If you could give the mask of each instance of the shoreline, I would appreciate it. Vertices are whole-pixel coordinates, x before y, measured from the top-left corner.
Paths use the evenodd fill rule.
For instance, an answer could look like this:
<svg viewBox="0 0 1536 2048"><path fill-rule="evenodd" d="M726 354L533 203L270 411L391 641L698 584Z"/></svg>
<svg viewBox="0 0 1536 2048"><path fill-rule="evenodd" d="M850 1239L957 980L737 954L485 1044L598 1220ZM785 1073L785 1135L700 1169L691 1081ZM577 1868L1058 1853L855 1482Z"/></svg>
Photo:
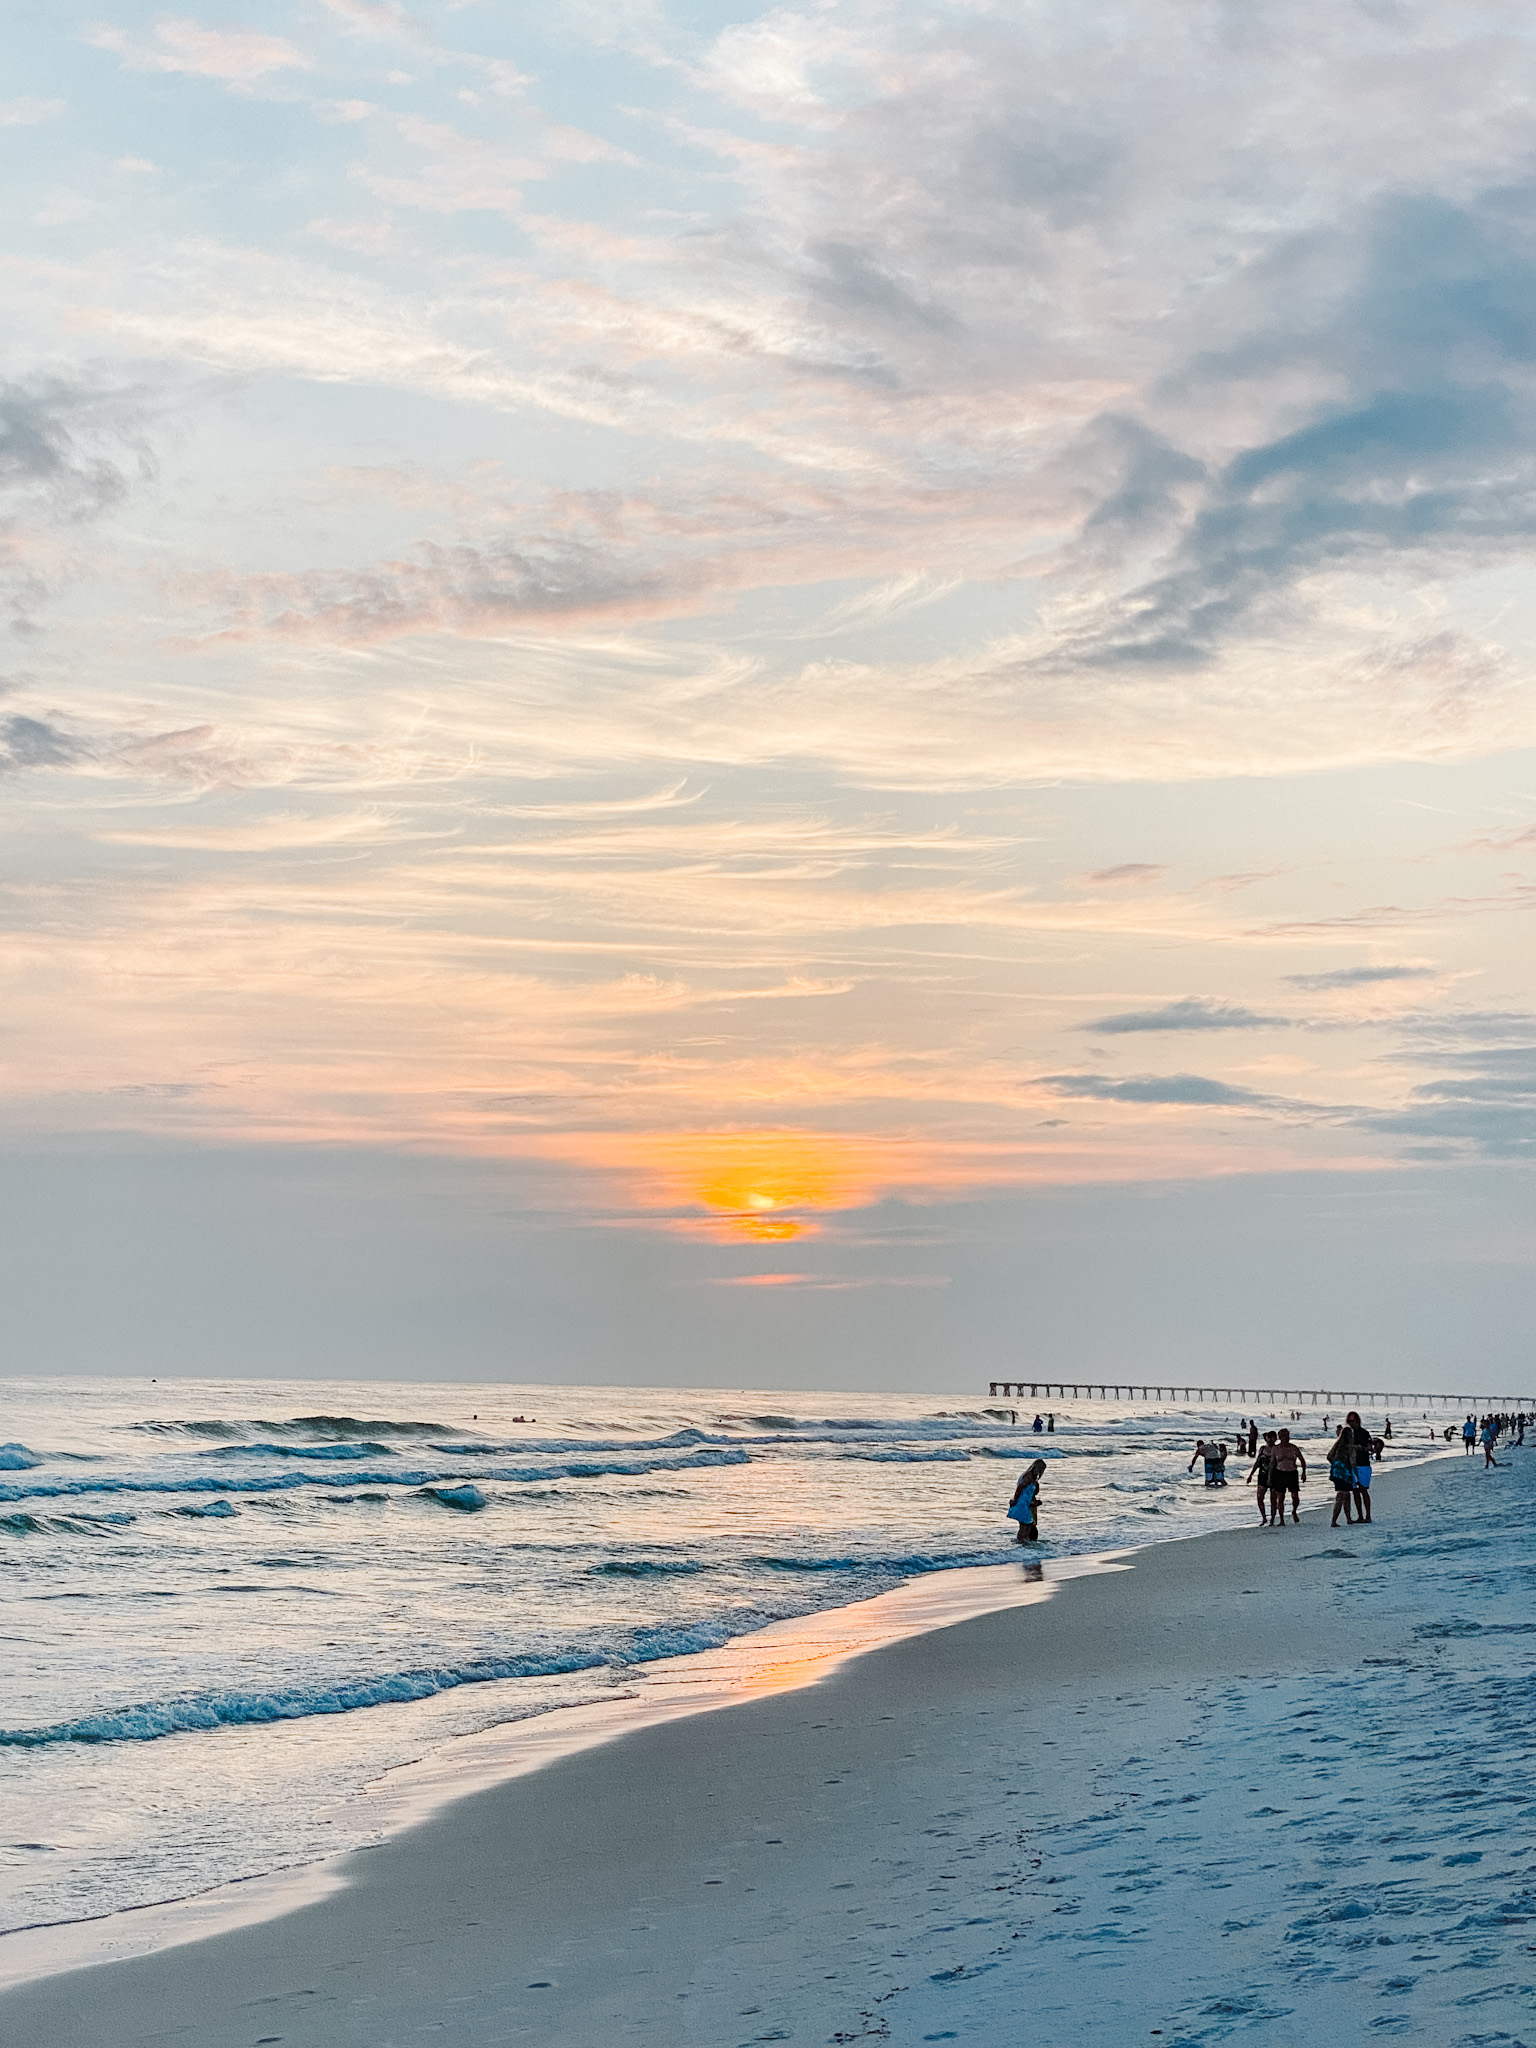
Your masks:
<svg viewBox="0 0 1536 2048"><path fill-rule="evenodd" d="M344 1888L284 1916L120 1964L43 1978L0 1998L0 2021L17 2016L39 2045L161 2039L158 2018L149 2031L95 2031L96 1991L146 2018L176 2011L220 2041L220 2013L255 1996L279 2002L284 2042L380 2042L337 2011L325 2023L302 2002L339 1971L366 2008L376 1994L358 1989L377 1968L423 2027L445 1999L467 2022L458 2039L582 2043L653 1990L656 1915L687 1982L704 1966L691 1945L701 1924L777 1983L785 1964L750 1961L764 1941L753 1896L769 1893L781 1942L804 1940L804 1900L861 1880L821 1881L857 1836L867 1852L934 1831L913 1825L911 1778L936 1773L954 1787L983 1769L974 1741L1017 1711L1011 1696L1023 1671L1028 1702L1075 1697L1063 1726L1102 1711L1093 1689L1106 1683L1164 1693L1229 1670L1227 1596L1264 1601L1264 1646L1244 1649L1242 1678L1276 1663L1289 1676L1363 1662L1373 1680L1412 1660L1387 1654L1413 1635L1405 1580L1362 1609L1349 1602L1358 1542L1399 1547L1435 1493L1470 1492L1469 1461L1440 1457L1380 1475L1384 1516L1371 1532L1329 1532L1325 1506L1282 1537L1253 1525L1147 1546L1109 1572L1080 1576L1060 1594L928 1629L881 1648L825 1662L813 1691L772 1691L722 1712L683 1712L450 1801L380 1846L343 1859ZM910 1749L914 1728L974 1722L965 1741ZM857 1790L850 1812L831 1814L847 1795L815 1792L811 1776L837 1765L827 1785ZM415 1929L408 1986L395 1952L403 1926ZM783 1848L793 1831L795 1854L765 1859L762 1844ZM808 1980L797 1995L814 2003L823 1996ZM733 1900L737 1921L718 1924Z"/></svg>
<svg viewBox="0 0 1536 2048"><path fill-rule="evenodd" d="M380 1832L376 1841L181 1896L88 1918L41 1923L0 1932L0 1992L70 1971L150 1955L269 1921L326 1899L349 1884L348 1865L450 1806L592 1749L657 1725L821 1683L850 1659L868 1656L911 1637L1049 1599L1058 1587L1089 1574L1124 1569L1141 1553L1231 1534L1234 1530L1211 1530L1053 1558L1006 1545L997 1562L924 1573L880 1595L778 1622L717 1647L633 1667L631 1686L604 1699L510 1717L474 1734L450 1738L364 1787ZM1449 1458L1450 1450L1426 1449L1378 1476L1391 1479ZM1031 1568L1021 1585L1019 1565Z"/></svg>
<svg viewBox="0 0 1536 2048"><path fill-rule="evenodd" d="M379 1841L191 1894L90 1918L45 1923L0 1932L0 1992L64 1972L149 1955L269 1920L318 1902L346 1886L348 1860L385 1845L447 1807L641 1730L818 1684L845 1663L919 1634L940 1631L977 1617L1044 1602L1062 1585L1091 1574L1124 1568L1129 1548L1028 1560L1041 1574L1020 1583L1016 1554L990 1564L924 1573L882 1594L771 1624L717 1647L634 1667L632 1688L601 1699L511 1718L471 1735L452 1737L413 1761L392 1767L365 1788L382 1830Z"/></svg>

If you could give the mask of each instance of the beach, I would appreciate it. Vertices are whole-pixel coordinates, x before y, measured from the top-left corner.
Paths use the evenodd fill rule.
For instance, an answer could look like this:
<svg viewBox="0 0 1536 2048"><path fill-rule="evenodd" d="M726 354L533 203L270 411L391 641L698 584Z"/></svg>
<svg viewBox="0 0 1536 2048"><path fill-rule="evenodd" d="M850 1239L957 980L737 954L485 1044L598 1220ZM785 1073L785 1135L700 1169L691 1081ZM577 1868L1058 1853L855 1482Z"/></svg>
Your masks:
<svg viewBox="0 0 1536 2048"><path fill-rule="evenodd" d="M450 1776L465 1769L484 1735L552 1717L564 1728L606 1706L636 1726L718 1652L732 1662L726 1689L765 1690L732 1650L754 1638L777 1663L825 1655L826 1643L798 1632L821 1614L860 1618L859 1647L884 1639L884 1598L921 1582L939 1597L927 1627L1010 1601L1004 1504L1022 1457L1039 1448L1049 1463L1052 1572L1150 1540L1228 1525L1246 1511L1239 1489L1207 1489L1187 1467L1190 1441L1221 1418L1137 1404L1074 1403L1041 1438L1001 1410L944 1398L709 1390L202 1380L159 1384L134 1379L9 1383L9 1443L0 1445L0 1636L8 1646L0 1734L0 1987L6 1982L5 1935L257 1885L378 1841L399 1824L376 1788L435 1755ZM968 1571L986 1581L979 1601L964 1593Z"/></svg>
<svg viewBox="0 0 1536 2048"><path fill-rule="evenodd" d="M422 2040L537 2044L1005 2040L1093 2044L1369 2035L1445 2044L1520 2040L1536 1978L1536 1851L1530 1847L1536 1642L1532 1468L1518 1451L1500 1472L1461 1457L1378 1477L1376 1523L1334 1532L1316 1509L1295 1529L1243 1528L1145 1548L1118 1571L1065 1583L1048 1600L937 1629L841 1664L815 1686L652 1726L461 1800L345 1864L342 1887L294 1913L140 1958L44 1978L0 1995L0 2037L20 2048L109 2048L172 2040L310 2048L382 2048Z"/></svg>

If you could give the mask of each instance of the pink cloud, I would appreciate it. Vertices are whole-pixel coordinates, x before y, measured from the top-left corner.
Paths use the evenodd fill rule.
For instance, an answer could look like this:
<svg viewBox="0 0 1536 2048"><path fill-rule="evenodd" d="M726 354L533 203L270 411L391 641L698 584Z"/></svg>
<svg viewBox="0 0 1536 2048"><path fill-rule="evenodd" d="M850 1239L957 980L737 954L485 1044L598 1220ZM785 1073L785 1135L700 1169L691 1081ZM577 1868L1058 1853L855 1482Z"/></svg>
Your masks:
<svg viewBox="0 0 1536 2048"><path fill-rule="evenodd" d="M131 69L203 76L240 86L284 69L310 69L310 60L287 39L251 30L209 28L187 18L163 17L154 24L149 44L134 43L123 30L102 26L89 33L88 40L97 47L113 51Z"/></svg>

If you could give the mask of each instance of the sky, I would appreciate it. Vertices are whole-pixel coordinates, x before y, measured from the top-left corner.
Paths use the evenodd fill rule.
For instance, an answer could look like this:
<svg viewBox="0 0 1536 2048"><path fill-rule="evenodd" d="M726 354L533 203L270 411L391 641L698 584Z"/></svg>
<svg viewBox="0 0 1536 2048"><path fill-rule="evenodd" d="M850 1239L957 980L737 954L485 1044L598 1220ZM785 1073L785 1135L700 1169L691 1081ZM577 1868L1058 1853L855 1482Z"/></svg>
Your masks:
<svg viewBox="0 0 1536 2048"><path fill-rule="evenodd" d="M701 0L239 0L182 13L129 1L19 0L3 28L0 397L0 1257L8 1369L953 1389L1046 1374L1528 1391L1536 1311L1536 146L1530 10L1513 5L851 0L771 8Z"/></svg>

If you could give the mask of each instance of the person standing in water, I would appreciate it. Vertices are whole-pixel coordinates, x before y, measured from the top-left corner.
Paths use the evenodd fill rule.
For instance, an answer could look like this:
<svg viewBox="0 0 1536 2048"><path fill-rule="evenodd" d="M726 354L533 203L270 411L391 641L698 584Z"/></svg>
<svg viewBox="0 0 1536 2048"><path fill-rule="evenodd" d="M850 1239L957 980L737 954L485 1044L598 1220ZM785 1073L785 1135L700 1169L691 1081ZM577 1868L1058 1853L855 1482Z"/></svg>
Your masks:
<svg viewBox="0 0 1536 2048"><path fill-rule="evenodd" d="M1196 1462L1204 1460L1204 1482L1207 1489L1225 1485L1225 1465L1227 1453L1225 1443L1220 1441L1199 1439L1187 1469L1192 1471Z"/></svg>
<svg viewBox="0 0 1536 2048"><path fill-rule="evenodd" d="M1018 1523L1016 1540L1020 1543L1032 1543L1038 1539L1037 1517L1039 1494L1039 1482L1046 1468L1044 1459L1036 1459L1024 1470L1016 1486L1007 1510L1008 1517Z"/></svg>

